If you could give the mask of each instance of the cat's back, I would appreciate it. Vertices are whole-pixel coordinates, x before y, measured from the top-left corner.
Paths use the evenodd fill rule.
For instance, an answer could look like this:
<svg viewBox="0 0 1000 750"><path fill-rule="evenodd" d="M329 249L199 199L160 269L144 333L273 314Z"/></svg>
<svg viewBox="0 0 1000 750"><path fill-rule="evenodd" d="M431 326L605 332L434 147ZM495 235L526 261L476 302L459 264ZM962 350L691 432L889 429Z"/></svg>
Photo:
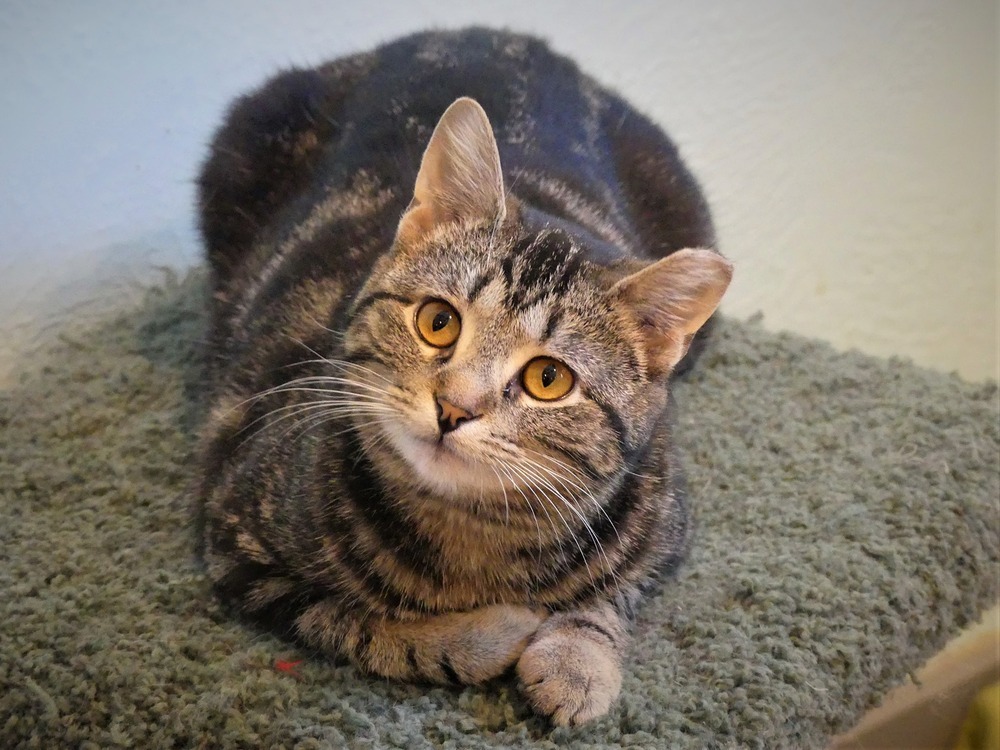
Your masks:
<svg viewBox="0 0 1000 750"><path fill-rule="evenodd" d="M580 71L576 64L533 36L482 28L417 33L313 68L287 70L235 102L214 140L199 179L202 230L213 275L218 340L228 340L245 320L251 320L307 277L334 282L347 300L379 256L391 245L398 221L410 200L422 155L440 115L459 97L472 97L487 111L496 137L507 188L540 226L553 224L580 234L592 257L602 263L626 255L657 257L681 248L714 244L709 213L699 189L664 133L619 97Z"/></svg>
<svg viewBox="0 0 1000 750"><path fill-rule="evenodd" d="M393 41L368 52L346 56L312 69L292 69L272 78L257 90L237 99L216 136L199 178L201 223L212 264L225 275L231 271L249 244L286 212L292 225L329 190L350 190L359 173L393 194L389 213L405 208L428 139L443 111L460 96L476 99L487 112L494 127L505 171L533 170L579 176L578 183L611 178L606 166L610 152L603 136L601 117L620 118L625 104L581 73L573 61L552 51L542 40L526 35L483 28L422 32Z"/></svg>
<svg viewBox="0 0 1000 750"><path fill-rule="evenodd" d="M552 148L578 150L599 125L592 119L605 99L604 92L569 59L552 51L543 40L530 36L480 27L456 31L421 32L389 43L371 52L371 67L344 104L342 115L349 128L337 152L345 159L355 150L399 151L410 156L413 177L428 138L443 111L459 97L470 97L478 101L491 118L503 162L530 152L553 155ZM362 152L369 159L375 154Z"/></svg>

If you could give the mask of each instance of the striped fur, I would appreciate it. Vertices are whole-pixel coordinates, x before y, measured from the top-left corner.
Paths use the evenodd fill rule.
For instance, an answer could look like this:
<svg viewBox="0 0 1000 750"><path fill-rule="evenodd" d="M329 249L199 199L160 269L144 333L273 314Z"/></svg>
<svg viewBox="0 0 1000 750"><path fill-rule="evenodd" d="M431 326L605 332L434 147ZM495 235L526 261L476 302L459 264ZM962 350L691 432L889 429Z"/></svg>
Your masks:
<svg viewBox="0 0 1000 750"><path fill-rule="evenodd" d="M421 34L310 70L289 70L237 102L217 135L199 180L202 228L213 273L210 403L203 430L198 497L204 559L218 595L240 614L377 675L408 680L474 685L515 667L529 701L558 724L578 723L607 712L619 689L629 623L641 592L663 568L679 563L688 543L688 511L670 435L669 378L698 352L704 323L728 282L728 264L707 251L675 251L714 243L708 212L697 186L662 131L534 38L477 29ZM544 355L566 362L577 385L559 402L538 402L525 392L518 374L531 358ZM461 337L447 352L430 349L413 329L416 310L430 298L447 300L461 316ZM444 435L434 410L437 397L460 404L477 418ZM477 120L473 103L450 110L472 117L448 134L442 112L461 95L478 99L493 123ZM680 260L719 269L725 278L709 294ZM503 167L462 200L471 175L489 173L492 163Z"/></svg>

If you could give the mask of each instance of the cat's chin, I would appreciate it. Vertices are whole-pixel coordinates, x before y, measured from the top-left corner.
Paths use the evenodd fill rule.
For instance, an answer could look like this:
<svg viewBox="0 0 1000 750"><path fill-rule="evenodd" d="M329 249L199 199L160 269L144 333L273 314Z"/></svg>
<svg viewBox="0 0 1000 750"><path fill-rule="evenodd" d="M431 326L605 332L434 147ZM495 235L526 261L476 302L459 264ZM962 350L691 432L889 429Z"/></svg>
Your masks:
<svg viewBox="0 0 1000 750"><path fill-rule="evenodd" d="M488 464L462 455L462 449L449 440L443 441L422 438L402 429L390 428L387 433L393 446L420 483L432 491L447 497L470 496L475 498L501 491L501 483L497 475Z"/></svg>

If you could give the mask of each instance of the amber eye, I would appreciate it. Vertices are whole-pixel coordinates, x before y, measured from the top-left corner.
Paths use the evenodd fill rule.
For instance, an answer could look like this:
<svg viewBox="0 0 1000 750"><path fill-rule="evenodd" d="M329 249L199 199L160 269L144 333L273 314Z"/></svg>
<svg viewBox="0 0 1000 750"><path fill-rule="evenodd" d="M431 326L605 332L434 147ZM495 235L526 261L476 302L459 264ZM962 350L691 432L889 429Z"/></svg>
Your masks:
<svg viewBox="0 0 1000 750"><path fill-rule="evenodd" d="M438 348L446 348L455 343L459 336L461 329L461 321L455 309L446 302L438 299L433 299L424 303L416 313L416 328L421 338L429 345Z"/></svg>
<svg viewBox="0 0 1000 750"><path fill-rule="evenodd" d="M561 398L571 391L574 384L574 377L572 372L566 365L559 361L548 357L539 357L530 361L522 372L522 384L526 392L535 399L546 401L553 401Z"/></svg>

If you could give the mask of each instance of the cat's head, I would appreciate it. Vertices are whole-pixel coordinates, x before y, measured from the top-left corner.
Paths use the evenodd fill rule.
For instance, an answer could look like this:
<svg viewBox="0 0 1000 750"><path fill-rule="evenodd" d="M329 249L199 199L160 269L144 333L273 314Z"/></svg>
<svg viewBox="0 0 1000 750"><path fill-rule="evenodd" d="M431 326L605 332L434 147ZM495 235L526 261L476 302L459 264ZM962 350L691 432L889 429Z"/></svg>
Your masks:
<svg viewBox="0 0 1000 750"><path fill-rule="evenodd" d="M374 454L387 447L396 472L412 472L411 480L447 496L492 497L504 493L594 494L616 479L643 447L665 403L667 377L718 304L731 278L731 265L710 249L684 249L654 263L625 262L609 267L589 261L578 241L559 229L526 230L516 201L506 196L497 146L486 114L475 101L460 98L443 114L424 155L411 203L401 219L394 247L377 265L354 303L345 341L359 399L369 406L356 419Z"/></svg>

